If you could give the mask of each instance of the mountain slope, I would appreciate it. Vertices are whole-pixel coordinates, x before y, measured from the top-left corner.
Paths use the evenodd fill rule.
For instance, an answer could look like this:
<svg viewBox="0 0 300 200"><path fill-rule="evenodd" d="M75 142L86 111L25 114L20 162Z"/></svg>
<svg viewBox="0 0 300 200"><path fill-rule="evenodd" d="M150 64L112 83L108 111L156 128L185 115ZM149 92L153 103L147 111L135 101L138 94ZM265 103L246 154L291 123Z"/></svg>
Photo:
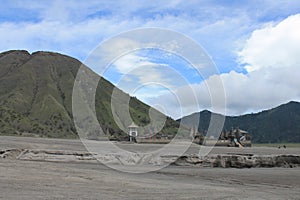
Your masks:
<svg viewBox="0 0 300 200"><path fill-rule="evenodd" d="M72 92L75 79L78 70L81 64L78 60L61 54L48 52L37 52L30 54L26 51L15 50L6 52L0 54L0 134L4 134L23 135L28 133L43 137L75 138L77 135L73 122L72 107ZM97 118L104 130L108 130L110 134L119 135L124 135L125 133L121 131L113 120L110 108L110 97L113 90L114 86L102 77L99 82L96 94L96 108ZM134 121L139 125L146 125L150 120L148 114L149 106L141 102L135 98L130 98L130 113ZM176 133L176 129L179 125L175 120L168 118L162 131L163 133L168 134Z"/></svg>
<svg viewBox="0 0 300 200"><path fill-rule="evenodd" d="M238 116L226 116L225 120L224 129L229 130L236 127L246 130L252 135L252 141L258 143L262 143L289 142L300 142L300 103L291 101L291 102L279 106L275 108L257 113ZM208 111L201 111L203 112L193 114L185 117L183 121L189 121L189 119L194 119L200 116L200 121L199 125L198 130L203 133L207 128L209 124L210 118L212 113ZM190 124L185 124L188 126Z"/></svg>

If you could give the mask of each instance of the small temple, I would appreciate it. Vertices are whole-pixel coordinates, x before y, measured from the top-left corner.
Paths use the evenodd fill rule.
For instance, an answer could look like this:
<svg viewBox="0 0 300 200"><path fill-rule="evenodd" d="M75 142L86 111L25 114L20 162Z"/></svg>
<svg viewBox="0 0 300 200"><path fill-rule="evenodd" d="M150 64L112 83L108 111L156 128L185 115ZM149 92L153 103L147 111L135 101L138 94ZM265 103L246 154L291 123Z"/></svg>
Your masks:
<svg viewBox="0 0 300 200"><path fill-rule="evenodd" d="M138 126L133 122L132 121L131 125L128 126L129 134L128 132L129 136L129 140L130 142L134 142L136 137L138 136Z"/></svg>

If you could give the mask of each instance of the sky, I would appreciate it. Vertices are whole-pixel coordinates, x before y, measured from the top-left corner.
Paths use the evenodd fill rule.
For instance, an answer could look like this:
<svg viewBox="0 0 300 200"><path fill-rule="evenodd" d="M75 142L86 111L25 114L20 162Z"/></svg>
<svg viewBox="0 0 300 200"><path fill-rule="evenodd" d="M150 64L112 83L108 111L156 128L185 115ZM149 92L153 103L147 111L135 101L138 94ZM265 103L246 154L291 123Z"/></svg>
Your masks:
<svg viewBox="0 0 300 200"><path fill-rule="evenodd" d="M188 1L180 0L169 0L135 1L131 0L107 1L80 1L70 0L52 1L16 0L8 1L0 0L0 52L15 49L24 49L30 52L41 51L51 51L69 55L84 62L101 43L121 33L135 29L146 28L161 28L174 31L188 37L202 47L217 69L216 73L202 77L188 61L178 55L157 49L143 49L123 55L112 62L107 72L103 76L126 92L159 109L168 115L176 119L182 116L205 109L229 115L237 115L256 112L274 107L292 100L300 101L299 77L300 67L300 2L293 0L281 0L275 1L269 0L233 1L219 0L192 0ZM222 80L225 95L226 109L222 111L212 106L212 95L206 86L213 86L217 80ZM193 100L187 92L191 87L198 101ZM91 67L94 71L98 69Z"/></svg>

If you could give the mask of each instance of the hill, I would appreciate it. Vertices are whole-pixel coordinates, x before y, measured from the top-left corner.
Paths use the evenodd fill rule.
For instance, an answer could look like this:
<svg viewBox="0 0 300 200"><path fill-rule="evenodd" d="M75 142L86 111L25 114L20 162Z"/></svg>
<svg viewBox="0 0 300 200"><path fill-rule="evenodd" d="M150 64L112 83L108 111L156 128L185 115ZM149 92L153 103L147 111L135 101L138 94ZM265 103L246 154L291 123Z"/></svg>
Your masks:
<svg viewBox="0 0 300 200"><path fill-rule="evenodd" d="M256 143L269 143L292 142L300 143L300 103L292 101L290 103L284 104L272 109L253 114L249 114L238 116L226 116L225 120L224 129L229 131L233 126L233 128L238 127L249 132L252 136L252 141ZM195 113L188 116L185 116L183 121L187 121L195 119L200 117L200 121L199 126L197 130L203 133L208 127L212 113L206 110L199 113ZM187 123L184 125L189 126L189 124ZM180 123L181 119L178 120Z"/></svg>
<svg viewBox="0 0 300 200"><path fill-rule="evenodd" d="M74 58L56 53L48 52L36 52L31 54L26 51L16 50L11 51L0 53L0 134L11 135L33 135L41 137L74 138L78 137L76 130L74 126L72 110L72 91L77 72L82 63ZM123 136L126 134L120 130L113 119L110 106L110 97L114 86L102 77L99 82L95 98L97 118L103 129L115 136ZM150 107L135 98L130 98L130 113L136 124L141 125L148 124L150 120L148 113ZM179 123L168 117L162 132L165 134L175 134Z"/></svg>

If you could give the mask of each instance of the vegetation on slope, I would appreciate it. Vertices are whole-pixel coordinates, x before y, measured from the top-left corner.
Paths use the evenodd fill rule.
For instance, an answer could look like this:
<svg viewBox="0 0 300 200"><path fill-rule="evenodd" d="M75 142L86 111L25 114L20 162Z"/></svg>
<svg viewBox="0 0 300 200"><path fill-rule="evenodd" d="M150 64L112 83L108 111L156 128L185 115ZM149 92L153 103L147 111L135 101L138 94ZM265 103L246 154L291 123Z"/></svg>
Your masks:
<svg viewBox="0 0 300 200"><path fill-rule="evenodd" d="M61 54L48 52L38 52L30 54L26 51L9 51L0 54L0 134L11 135L24 135L29 134L41 137L74 138L78 137L74 125L72 111L72 91L77 72L81 64L78 60ZM112 135L121 136L127 135L119 129L113 119L110 106L111 96L114 86L103 78L101 78L96 93L96 111L98 120L105 131L107 130ZM149 123L150 119L148 115L149 106L134 98L130 98L130 114L137 125L144 125ZM179 124L168 117L164 128L161 132L165 134L172 134L176 133Z"/></svg>
<svg viewBox="0 0 300 200"><path fill-rule="evenodd" d="M284 104L272 109L263 111L258 113L238 116L226 116L225 120L224 129L229 130L232 128L240 128L249 132L252 136L252 141L255 143L274 143L291 142L300 143L300 103L292 101L290 103ZM200 117L200 122L198 128L199 131L203 133L207 130L210 120L212 112L208 111L201 111L203 112L193 114L185 117L184 121L189 121L198 117ZM188 122L186 125L189 126Z"/></svg>

